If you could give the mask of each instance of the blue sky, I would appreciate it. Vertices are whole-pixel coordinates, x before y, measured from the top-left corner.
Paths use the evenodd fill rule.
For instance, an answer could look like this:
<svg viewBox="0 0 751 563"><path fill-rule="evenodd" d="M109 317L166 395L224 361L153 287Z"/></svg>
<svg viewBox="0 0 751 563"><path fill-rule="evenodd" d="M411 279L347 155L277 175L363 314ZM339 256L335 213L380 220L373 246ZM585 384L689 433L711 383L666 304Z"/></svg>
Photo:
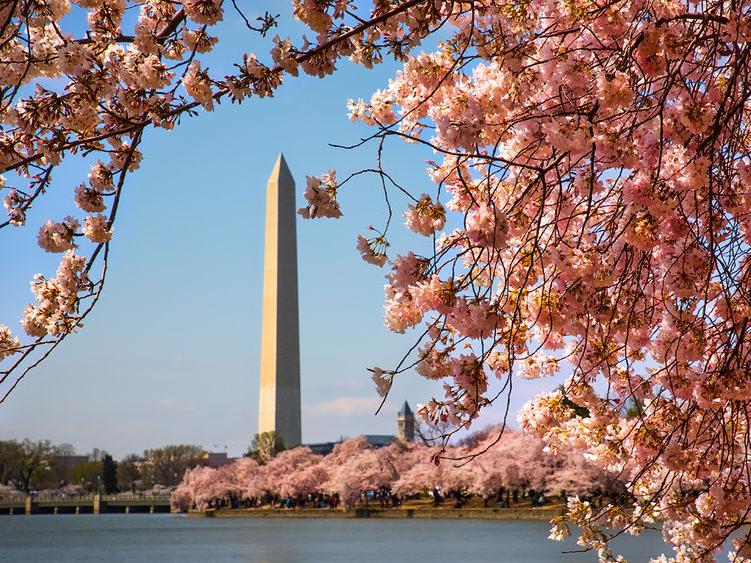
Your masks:
<svg viewBox="0 0 751 563"><path fill-rule="evenodd" d="M0 409L0 439L29 438L71 443L83 452L99 446L117 457L170 443L194 443L236 454L246 449L256 431L261 311L265 183L278 152L283 152L297 183L298 203L302 206L305 177L336 167L340 176L375 164L375 145L352 151L331 148L328 143L349 144L368 134L368 129L348 121L345 104L348 98L366 97L387 83L398 67L391 62L369 71L345 62L335 75L322 80L304 76L287 81L272 99L251 99L240 106L224 103L209 114L186 120L171 133L149 130L143 144L144 159L141 168L130 177L120 208L104 296L80 333L69 338L47 362L31 373ZM355 248L355 236L383 223L386 209L377 179L361 175L339 195L344 217L336 221L298 221L303 440L319 441L363 433L395 433L395 413L406 398L413 406L441 392L440 385L409 373L398 378L384 410L374 417L378 400L366 367L392 367L413 342L411 335L392 335L382 326L384 271L362 262ZM6 262L0 295L0 320L18 332L18 318L31 297L27 283L37 271L52 275L58 256L45 255L35 244L36 231L43 222L73 212L73 188L86 175L87 163L73 157L63 165L46 200L29 212L27 228L0 232L0 251ZM223 39L206 62L214 71L225 72L246 52L267 53L257 37L245 29L230 5L218 30ZM419 147L393 142L384 151L385 166L416 194L432 189L423 162L435 156ZM407 231L398 215L391 233L392 250L426 247L428 240ZM535 391L552 387L553 381L518 384L512 413ZM297 38L302 30L284 12L278 33ZM287 2L260 2L259 9L288 10ZM481 423L498 421L501 406L486 413ZM407 206L401 194L391 195L397 208Z"/></svg>

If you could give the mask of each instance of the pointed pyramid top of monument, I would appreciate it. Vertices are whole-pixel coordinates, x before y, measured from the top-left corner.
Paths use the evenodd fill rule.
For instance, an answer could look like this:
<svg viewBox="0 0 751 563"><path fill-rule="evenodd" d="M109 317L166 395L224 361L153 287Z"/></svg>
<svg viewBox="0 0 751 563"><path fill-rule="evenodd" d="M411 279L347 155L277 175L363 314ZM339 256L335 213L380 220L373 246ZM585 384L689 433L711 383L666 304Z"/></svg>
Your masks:
<svg viewBox="0 0 751 563"><path fill-rule="evenodd" d="M399 411L398 415L401 416L412 416L413 414L409 406L407 401L405 401L403 406L401 410Z"/></svg>
<svg viewBox="0 0 751 563"><path fill-rule="evenodd" d="M268 183L287 184L294 186L294 180L284 157L283 153L279 153L275 163L269 176Z"/></svg>

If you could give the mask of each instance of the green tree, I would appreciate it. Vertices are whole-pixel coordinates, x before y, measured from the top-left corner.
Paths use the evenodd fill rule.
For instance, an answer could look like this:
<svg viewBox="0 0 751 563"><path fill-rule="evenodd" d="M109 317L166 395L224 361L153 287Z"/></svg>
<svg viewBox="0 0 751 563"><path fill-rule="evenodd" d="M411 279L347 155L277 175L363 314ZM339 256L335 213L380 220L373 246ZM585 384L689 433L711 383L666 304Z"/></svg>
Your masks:
<svg viewBox="0 0 751 563"><path fill-rule="evenodd" d="M111 494L119 492L117 484L117 465L114 461L111 455L108 454L104 456L102 463L102 471L101 480L106 494Z"/></svg>
<svg viewBox="0 0 751 563"><path fill-rule="evenodd" d="M48 440L35 442L26 439L20 442L14 440L0 442L0 480L4 483L12 483L19 489L27 493L41 484L49 482L51 473L50 468L57 450Z"/></svg>
<svg viewBox="0 0 751 563"><path fill-rule="evenodd" d="M130 490L135 492L136 486L139 482L143 480L140 467L143 461L137 454L129 454L122 459L117 465L117 485L121 491Z"/></svg>
<svg viewBox="0 0 751 563"><path fill-rule="evenodd" d="M73 468L71 476L71 482L75 484L79 484L89 491L95 492L99 491L101 480L103 466L102 462L95 462L90 462L79 464Z"/></svg>
<svg viewBox="0 0 751 563"><path fill-rule="evenodd" d="M167 486L177 485L181 480L186 470L205 463L207 451L196 445L169 445L164 447L145 451L144 456L146 462L145 467L147 471L146 480L153 484L159 484Z"/></svg>
<svg viewBox="0 0 751 563"><path fill-rule="evenodd" d="M21 445L15 441L0 441L0 484L8 485L13 483L17 465L22 456Z"/></svg>
<svg viewBox="0 0 751 563"><path fill-rule="evenodd" d="M72 466L57 459L53 459L50 465L50 472L54 481L54 486L62 486L72 482Z"/></svg>
<svg viewBox="0 0 751 563"><path fill-rule="evenodd" d="M271 431L258 434L254 436L251 446L244 456L250 457L262 464L266 463L280 452L286 450L282 437L275 431Z"/></svg>

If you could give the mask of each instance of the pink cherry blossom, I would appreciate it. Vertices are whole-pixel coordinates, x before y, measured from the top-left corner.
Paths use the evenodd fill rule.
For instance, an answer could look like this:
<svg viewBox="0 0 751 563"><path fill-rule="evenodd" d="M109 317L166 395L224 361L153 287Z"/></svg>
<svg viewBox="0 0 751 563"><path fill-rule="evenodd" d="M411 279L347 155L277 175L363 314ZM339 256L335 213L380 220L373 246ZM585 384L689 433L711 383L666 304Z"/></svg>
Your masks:
<svg viewBox="0 0 751 563"><path fill-rule="evenodd" d="M428 194L423 194L415 205L410 204L407 211L404 214L407 227L417 233L427 236L431 235L444 227L446 215L443 206L439 203L434 203Z"/></svg>
<svg viewBox="0 0 751 563"><path fill-rule="evenodd" d="M113 234L108 225L108 221L107 217L101 214L96 214L92 215L89 215L84 218L84 222L82 230L83 234L92 242L97 243L103 243L107 242L111 239Z"/></svg>
<svg viewBox="0 0 751 563"><path fill-rule="evenodd" d="M377 237L373 239L366 239L363 235L358 235L357 240L357 249L360 253L363 260L371 264L381 267L386 263L387 257L385 249L389 244L381 237Z"/></svg>
<svg viewBox="0 0 751 563"><path fill-rule="evenodd" d="M14 337L10 329L5 325L0 325L0 360L20 351L18 348L20 344L20 340L16 337Z"/></svg>
<svg viewBox="0 0 751 563"><path fill-rule="evenodd" d="M62 222L58 223L49 220L40 228L37 240L40 246L47 252L63 252L76 246L73 241L73 237L80 224L75 218L68 216Z"/></svg>

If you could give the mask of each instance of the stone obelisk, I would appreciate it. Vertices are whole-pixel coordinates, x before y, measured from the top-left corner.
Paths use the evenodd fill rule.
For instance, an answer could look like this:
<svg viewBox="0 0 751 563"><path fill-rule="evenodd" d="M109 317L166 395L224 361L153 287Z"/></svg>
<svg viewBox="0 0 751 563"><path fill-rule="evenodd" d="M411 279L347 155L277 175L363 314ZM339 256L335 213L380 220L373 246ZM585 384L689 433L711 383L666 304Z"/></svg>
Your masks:
<svg viewBox="0 0 751 563"><path fill-rule="evenodd" d="M277 431L287 448L301 444L299 337L297 265L295 191L294 181L282 154L280 154L269 177L267 185L263 303L259 407L259 433Z"/></svg>

